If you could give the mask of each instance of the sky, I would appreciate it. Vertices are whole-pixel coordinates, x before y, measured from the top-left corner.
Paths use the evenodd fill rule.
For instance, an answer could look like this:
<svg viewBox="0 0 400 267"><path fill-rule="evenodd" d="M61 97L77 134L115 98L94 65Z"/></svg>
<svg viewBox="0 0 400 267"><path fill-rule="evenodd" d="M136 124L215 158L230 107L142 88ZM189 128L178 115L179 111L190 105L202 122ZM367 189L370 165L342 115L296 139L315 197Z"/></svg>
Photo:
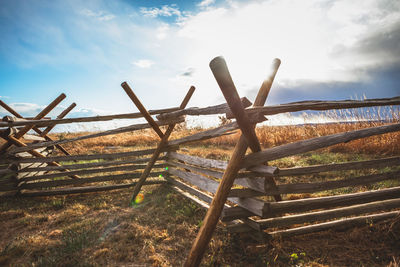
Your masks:
<svg viewBox="0 0 400 267"><path fill-rule="evenodd" d="M400 0L266 0L243 1L227 0L180 1L86 0L0 0L0 99L25 116L34 116L62 92L68 96L51 115L56 115L74 101L78 104L69 117L138 112L119 84L126 80L147 109L178 106L192 84L197 88L188 106L204 107L224 102L223 96L209 68L209 63L215 56L224 56L240 96L245 96L253 100L274 58L280 58L282 62L266 104L277 104L303 100L332 100L356 98L375 98L400 96ZM0 116L9 115L4 110L0 109Z"/></svg>

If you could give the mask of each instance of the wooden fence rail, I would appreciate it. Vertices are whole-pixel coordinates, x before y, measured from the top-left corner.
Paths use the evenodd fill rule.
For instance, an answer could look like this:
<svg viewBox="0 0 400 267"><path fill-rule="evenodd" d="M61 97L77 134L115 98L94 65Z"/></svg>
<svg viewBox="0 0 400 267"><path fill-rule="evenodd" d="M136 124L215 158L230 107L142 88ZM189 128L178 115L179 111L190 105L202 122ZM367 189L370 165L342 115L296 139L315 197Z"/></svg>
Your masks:
<svg viewBox="0 0 400 267"><path fill-rule="evenodd" d="M309 139L275 147L251 154L245 157L242 164L243 167L248 167L260 164L267 161L274 160L319 149L342 143L346 143L354 140L387 133L399 131L400 129L400 124L394 124L390 125L386 125L377 127L373 127L349 132L341 133Z"/></svg>
<svg viewBox="0 0 400 267"><path fill-rule="evenodd" d="M314 173L335 171L348 170L366 169L375 168L379 168L395 166L400 166L400 157L390 157L388 158L376 159L372 160L368 160L352 162L340 163L317 165L304 167L284 168L280 168L279 171L278 176L284 176L305 175Z"/></svg>
<svg viewBox="0 0 400 267"><path fill-rule="evenodd" d="M272 106L256 107L250 107L245 110L248 115L256 114L267 115L272 115L284 113L289 112L295 112L309 110L314 110L319 111L339 109L348 109L368 107L378 107L385 106L400 105L400 97L395 97L391 98L368 99L364 100L350 100L328 101L309 101L295 102L284 104ZM228 111L227 118L233 118L232 114ZM165 117L168 113L164 115Z"/></svg>
<svg viewBox="0 0 400 267"><path fill-rule="evenodd" d="M73 171L64 172L60 173L60 172L48 174L36 175L25 177L18 180L21 182L25 182L43 180L52 178L63 177L71 175L84 175L96 173L106 173L120 171L130 171L143 170L146 166L142 164L139 165L135 164L133 165L116 166L104 168L85 169ZM166 166L165 164L157 164L153 167L156 168L162 168Z"/></svg>
<svg viewBox="0 0 400 267"><path fill-rule="evenodd" d="M62 166L57 166L35 167L31 167L20 169L19 169L15 171L8 169L8 173L23 173L28 172L49 171L53 171L62 169L66 167L70 170L75 169L81 169L85 168L90 169L88 168L102 167L118 165L120 166L125 165L132 164L145 163L150 159L148 158L139 158L141 159L128 160L124 160L106 161L90 163L74 164L69 164ZM159 160L163 160L167 157L159 157Z"/></svg>
<svg viewBox="0 0 400 267"><path fill-rule="evenodd" d="M270 106L254 107L248 107L245 112L250 116L251 114L272 115L289 112L294 112L310 110L317 110L319 111L337 109L343 109L382 106L400 105L400 97L395 97L391 98L385 98L375 99L359 100L325 101L309 101L295 102L284 104ZM158 120L170 119L185 115L197 116L202 115L213 114L208 112L212 108L189 108L184 110L165 113L157 116ZM228 110L227 114L227 118L234 118L232 113ZM225 113L222 108L219 113Z"/></svg>
<svg viewBox="0 0 400 267"><path fill-rule="evenodd" d="M96 154L78 155L68 156L53 156L42 158L21 158L13 156L4 157L2 160L3 163L13 164L24 163L45 163L55 161L61 162L65 161L66 162L71 162L76 160L80 161L95 160L113 160L126 158L133 157L137 157L149 155L153 153L155 149L146 149L142 150L139 150L127 152L112 153ZM166 148L165 151L169 151Z"/></svg>
<svg viewBox="0 0 400 267"><path fill-rule="evenodd" d="M16 153L28 151L38 148L51 146L74 142L82 140L111 135L139 130L145 129L147 128L151 128L151 125L148 123L144 123L142 124L138 124L119 128L112 130L102 132L83 136L72 138L62 140L45 142L33 144L25 147L14 148L10 150L10 153ZM172 123L177 123L184 122L184 118L178 118L178 119L167 121L161 121L155 122L160 126L164 125L168 125Z"/></svg>
<svg viewBox="0 0 400 267"><path fill-rule="evenodd" d="M117 119L132 119L141 118L144 116L139 112L135 113L129 113L123 114L109 115L89 117L73 118L45 120L28 120L14 121L14 119L10 120L7 116L3 118L3 122L0 122L0 127L12 127L30 125L34 125L38 127L52 126L54 125L74 123L87 122L107 121ZM161 114L167 112L171 112L180 109L177 107L172 108L163 109L155 110L148 110L151 115Z"/></svg>
<svg viewBox="0 0 400 267"><path fill-rule="evenodd" d="M83 184L100 182L111 181L129 180L130 179L139 178L141 173L123 173L125 174L110 175L98 176L86 178L75 179L57 180L41 182L26 183L22 183L17 187L20 189L27 189L42 188L55 187L69 185L79 185ZM166 172L153 172L149 174L153 177L156 176L162 175Z"/></svg>

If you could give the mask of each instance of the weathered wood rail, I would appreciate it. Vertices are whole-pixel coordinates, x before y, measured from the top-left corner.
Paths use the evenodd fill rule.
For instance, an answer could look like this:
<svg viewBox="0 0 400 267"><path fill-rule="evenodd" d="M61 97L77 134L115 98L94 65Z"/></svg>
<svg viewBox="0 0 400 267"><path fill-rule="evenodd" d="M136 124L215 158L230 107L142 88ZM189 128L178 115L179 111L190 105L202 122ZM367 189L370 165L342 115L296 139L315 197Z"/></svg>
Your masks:
<svg viewBox="0 0 400 267"><path fill-rule="evenodd" d="M306 101L270 106L263 106L279 66L279 61L275 59L271 73L263 83L253 105L247 98L239 98L224 60L218 57L210 65L227 103L204 108L186 107L195 89L191 87L179 107L147 111L127 83L123 83L122 87L140 112L123 114L78 118L64 118L76 105L72 104L54 119L45 116L66 97L63 93L34 118L24 118L1 100L0 105L12 115L4 117L0 124L0 136L5 142L0 148L0 195L11 196L17 195L31 197L96 192L133 187L133 201L143 185L168 184L173 189L208 210L207 216L189 255L186 266L198 266L218 220L223 221L230 232L245 232L260 240L281 236L285 237L336 228L342 228L365 224L365 220L372 221L384 220L400 215L400 157L379 157L369 160L287 168L280 168L270 165L271 161L316 150L362 138L400 131L400 123L394 123L347 132L328 135L263 149L254 130L256 124L265 120L264 116L288 112L374 107L393 105L400 105L400 97L363 100L319 101ZM72 155L61 145L87 139L139 130L152 128L160 138L156 147L149 149L114 153ZM180 149L183 145L235 133L238 129L242 133L231 159L227 161L203 158L184 153ZM139 118L145 118L147 122L63 140L53 140L48 135L55 125L64 124ZM168 140L175 125L185 121L185 116L213 115L223 114L236 120L225 125L173 140ZM344 190L360 186L371 188L379 182L382 189L342 194ZM328 173L330 178L311 181L306 180L310 175L321 177ZM369 174L354 174L355 170L370 170ZM59 150L59 155L51 155L54 150ZM159 126L169 126L163 132ZM381 183L386 181L392 181L385 186ZM248 146L253 152L246 154ZM35 131L37 135L31 135L30 130Z"/></svg>

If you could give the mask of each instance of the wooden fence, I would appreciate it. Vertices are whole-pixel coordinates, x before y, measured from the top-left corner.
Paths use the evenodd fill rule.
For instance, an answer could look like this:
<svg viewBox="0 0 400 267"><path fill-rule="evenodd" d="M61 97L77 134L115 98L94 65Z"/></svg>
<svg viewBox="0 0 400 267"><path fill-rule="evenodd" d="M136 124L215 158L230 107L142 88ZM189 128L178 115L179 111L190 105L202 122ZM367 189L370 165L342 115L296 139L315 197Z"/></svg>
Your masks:
<svg viewBox="0 0 400 267"><path fill-rule="evenodd" d="M265 120L265 115L312 110L325 110L400 105L400 97L364 100L328 101L307 101L268 106L264 105L280 62L275 60L271 75L265 80L253 105L247 98L239 98L223 58L216 58L209 65L228 103L204 108L185 108L194 91L194 86L190 89L179 107L147 111L125 82L121 85L140 112L125 114L79 118L63 118L75 107L74 103L53 120L45 116L66 96L61 95L34 118L24 118L0 100L0 105L12 114L0 121L0 137L6 141L0 148L0 195L41 196L82 193L134 187L133 200L144 184L166 184L208 210L204 223L189 255L186 266L197 266L219 218L231 232L246 232L260 240L278 236L289 236L363 224L398 216L400 204L400 186L354 193L342 193L341 189L400 179L400 157L387 157L371 160L289 168L280 168L267 165L269 161L300 154L366 137L399 131L400 123L395 123L309 139L265 149L261 148L254 130L256 124ZM102 154L72 155L61 145L81 140L139 130L151 127L161 139L155 149ZM239 128L242 134L229 162L203 158L180 152L179 148L185 144L234 133ZM82 122L105 121L117 119L132 119L145 118L147 122L78 137L54 141L47 135L55 125ZM185 121L185 116L213 115L222 114L235 119L232 123L174 140L168 140L176 124ZM323 175L327 173L336 174L334 179L314 181L306 181L309 175ZM374 169L370 175L354 175L354 170ZM56 148L64 155L56 156L51 154ZM323 193L318 197L306 197L312 193ZM168 126L167 130L161 131L159 126ZM28 134L31 130L37 132L35 136ZM253 153L245 154L249 146ZM152 115L157 115L155 121Z"/></svg>

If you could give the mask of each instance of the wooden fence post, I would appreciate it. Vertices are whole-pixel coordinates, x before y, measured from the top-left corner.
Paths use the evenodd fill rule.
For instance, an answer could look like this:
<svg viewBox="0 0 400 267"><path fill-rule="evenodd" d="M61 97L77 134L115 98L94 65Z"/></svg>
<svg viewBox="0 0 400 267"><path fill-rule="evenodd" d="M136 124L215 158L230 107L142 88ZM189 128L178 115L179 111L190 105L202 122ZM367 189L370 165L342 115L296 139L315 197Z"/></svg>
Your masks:
<svg viewBox="0 0 400 267"><path fill-rule="evenodd" d="M134 203L133 202L140 191L140 190L142 186L149 174L154 164L158 158L161 152L163 147L167 144L168 139L174 128L176 124L170 124L167 129L153 154L151 158L147 164L145 169L141 175L134 189L130 203ZM195 90L195 86L191 86L191 87L182 102L179 108L184 109L188 103Z"/></svg>
<svg viewBox="0 0 400 267"><path fill-rule="evenodd" d="M204 253L211 238L222 211L234 181L240 168L240 165L244 157L249 144L252 149L257 150L261 150L257 137L255 137L248 123L242 121L247 119L244 112L243 106L237 104L238 95L226 65L225 60L221 57L217 57L210 62L210 67L232 111L236 117L238 124L242 131L241 137L236 145L231 158L225 171L219 186L215 194L202 226L194 242L184 266L199 266ZM255 102L258 105L264 105L267 96L278 68L281 60L275 59L272 72L261 87Z"/></svg>
<svg viewBox="0 0 400 267"><path fill-rule="evenodd" d="M53 139L46 135L56 126L54 124L53 126L49 126L44 130L42 131L38 128L36 126L31 128L35 131L35 132L39 134L39 136L43 137L48 141L53 141ZM13 115L18 118L24 118L21 115L5 103L4 102L0 100L0 106L1 106L8 111ZM72 103L69 107L60 113L57 117L57 119L61 119L65 117L76 105L75 103ZM71 155L65 148L58 144L55 146L66 155Z"/></svg>
<svg viewBox="0 0 400 267"><path fill-rule="evenodd" d="M35 120L39 120L46 116L49 112L55 108L62 100L66 98L66 95L63 93L59 96L44 109L37 115L32 119ZM28 125L19 130L19 131L14 137L17 139L19 139L26 133L34 127L34 125ZM6 151L11 145L11 143L9 142L7 142L0 147L0 153L2 153Z"/></svg>
<svg viewBox="0 0 400 267"><path fill-rule="evenodd" d="M123 82L121 85L130 98L134 103L144 117L152 127L154 130L159 136L162 139L164 135L157 124L153 119L149 113L146 109L142 104L138 98L126 82Z"/></svg>
<svg viewBox="0 0 400 267"><path fill-rule="evenodd" d="M60 113L56 118L57 119L61 119L65 117L70 111L76 107L76 103L72 103L72 104ZM45 127L47 128L39 135L43 137L44 137L48 136L46 135L57 125L52 125L52 126ZM51 141L53 140L48 140Z"/></svg>

